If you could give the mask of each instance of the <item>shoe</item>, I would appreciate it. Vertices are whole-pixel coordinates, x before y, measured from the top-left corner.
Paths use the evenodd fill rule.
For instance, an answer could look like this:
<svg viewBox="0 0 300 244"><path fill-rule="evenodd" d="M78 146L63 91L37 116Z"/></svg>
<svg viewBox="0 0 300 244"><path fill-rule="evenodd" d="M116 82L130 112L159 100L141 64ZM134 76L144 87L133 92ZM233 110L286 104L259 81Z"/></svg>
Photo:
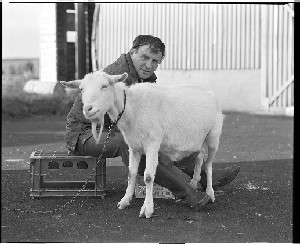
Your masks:
<svg viewBox="0 0 300 244"><path fill-rule="evenodd" d="M216 188L222 187L229 184L230 183L234 180L240 171L240 166L232 166L222 169L217 169L213 170L212 177L212 181L213 179L212 185L213 189L218 189ZM203 170L201 173L201 177L200 184L205 191L207 184L207 179L206 174Z"/></svg>
<svg viewBox="0 0 300 244"><path fill-rule="evenodd" d="M200 196L199 192L196 194L198 195L196 199L198 199L197 202L196 202L193 204L191 204L191 208L196 209L194 210L199 211L201 208L202 207L207 204L210 200L211 199L210 196L202 192L204 194Z"/></svg>
<svg viewBox="0 0 300 244"><path fill-rule="evenodd" d="M186 196L182 197L176 200L176 202L187 206L192 208L197 211L200 211L202 207L208 203L211 199L208 195L203 192L199 191L197 191L197 195L192 198L186 198L188 197ZM178 198L177 195L176 198ZM192 199L192 202L191 200Z"/></svg>
<svg viewBox="0 0 300 244"><path fill-rule="evenodd" d="M167 162L165 158L159 157L159 163L157 167L156 174L154 182L170 190L176 198L183 199L186 205L193 208L198 209L204 205L209 202L210 198L207 194L194 188L190 184L190 177L169 162Z"/></svg>

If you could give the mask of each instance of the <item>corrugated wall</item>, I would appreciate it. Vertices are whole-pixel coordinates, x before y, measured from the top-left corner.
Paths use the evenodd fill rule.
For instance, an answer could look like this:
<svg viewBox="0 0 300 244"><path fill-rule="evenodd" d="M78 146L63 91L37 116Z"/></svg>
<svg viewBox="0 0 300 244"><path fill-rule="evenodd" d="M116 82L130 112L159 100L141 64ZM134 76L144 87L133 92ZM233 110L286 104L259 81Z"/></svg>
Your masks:
<svg viewBox="0 0 300 244"><path fill-rule="evenodd" d="M263 69L263 77L265 86L265 96L269 98L269 104L270 108L280 108L294 105L294 18L294 10L288 5L271 5L264 8L263 16L264 46L265 51L262 56L262 61L264 62Z"/></svg>
<svg viewBox="0 0 300 244"><path fill-rule="evenodd" d="M261 65L260 60L261 36L261 29L260 20L261 10L260 5L250 4L202 4L136 3L101 3L99 15L99 55L98 59L99 63L99 68L103 68L114 61L120 54L128 51L131 47L133 39L140 34L150 34L160 37L166 45L166 56L159 68L164 69L189 70L244 69L259 69Z"/></svg>

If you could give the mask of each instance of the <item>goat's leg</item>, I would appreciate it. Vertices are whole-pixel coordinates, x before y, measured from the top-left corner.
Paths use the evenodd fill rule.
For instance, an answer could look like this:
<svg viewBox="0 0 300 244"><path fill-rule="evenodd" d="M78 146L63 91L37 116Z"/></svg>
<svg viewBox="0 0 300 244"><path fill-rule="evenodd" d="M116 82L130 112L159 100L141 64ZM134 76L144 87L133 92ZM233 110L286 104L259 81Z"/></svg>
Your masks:
<svg viewBox="0 0 300 244"><path fill-rule="evenodd" d="M207 160L205 163L205 170L207 177L207 181L206 194L210 196L212 202L216 201L215 200L214 191L212 187L212 166L213 160L215 156L218 149L219 141L219 137L217 136L215 137L211 137L207 138L208 148L208 155Z"/></svg>
<svg viewBox="0 0 300 244"><path fill-rule="evenodd" d="M221 113L217 118L216 123L214 126L208 134L205 141L208 146L208 153L207 160L205 163L205 169L207 177L207 181L206 194L209 195L213 203L215 200L214 191L212 187L212 163L218 149L220 136L221 136L223 121L224 117Z"/></svg>
<svg viewBox="0 0 300 244"><path fill-rule="evenodd" d="M132 199L133 193L134 195L134 190L136 182L136 178L141 157L141 154L129 148L129 169L128 180L128 184L125 195L117 205L119 209L123 209L127 207Z"/></svg>
<svg viewBox="0 0 300 244"><path fill-rule="evenodd" d="M200 182L201 178L201 170L205 154L205 151L203 147L202 149L198 155L196 159L196 163L195 164L193 177L190 183L190 184L193 188L197 188L198 186L198 182Z"/></svg>
<svg viewBox="0 0 300 244"><path fill-rule="evenodd" d="M146 168L144 174L144 181L146 185L146 195L144 203L140 211L140 213L139 217L143 217L150 218L152 215L154 211L153 194L153 186L156 170L158 163L158 148L152 148L146 151Z"/></svg>

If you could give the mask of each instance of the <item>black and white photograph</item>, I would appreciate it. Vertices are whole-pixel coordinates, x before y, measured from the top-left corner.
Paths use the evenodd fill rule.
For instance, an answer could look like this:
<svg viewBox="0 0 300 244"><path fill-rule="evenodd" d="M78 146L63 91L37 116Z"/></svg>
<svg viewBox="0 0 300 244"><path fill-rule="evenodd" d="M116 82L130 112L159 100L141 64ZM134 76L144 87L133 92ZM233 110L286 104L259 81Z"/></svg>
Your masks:
<svg viewBox="0 0 300 244"><path fill-rule="evenodd" d="M70 1L36 2L6 1L2 3L2 82L1 243L262 243L292 243L296 241L293 216L294 136L294 36L295 2L289 2L120 2Z"/></svg>

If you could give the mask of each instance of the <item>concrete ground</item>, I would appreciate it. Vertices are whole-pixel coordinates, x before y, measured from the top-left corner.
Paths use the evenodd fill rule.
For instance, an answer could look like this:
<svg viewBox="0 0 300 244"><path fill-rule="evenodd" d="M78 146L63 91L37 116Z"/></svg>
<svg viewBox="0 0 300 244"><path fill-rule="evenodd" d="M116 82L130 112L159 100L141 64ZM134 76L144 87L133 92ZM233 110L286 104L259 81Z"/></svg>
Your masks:
<svg viewBox="0 0 300 244"><path fill-rule="evenodd" d="M78 198L65 209L53 214L36 214L5 210L6 208L32 210L52 210L65 204L70 198L31 199L29 195L30 182L29 165L29 157L32 151L36 150L55 151L66 151L64 146L63 139L65 124L64 118L40 118L11 122L2 121L2 189L1 242L293 242L293 129L294 123L292 118L280 116L272 116L227 112L219 149L213 168L221 168L233 165L241 165L241 170L235 181L224 187L216 190L216 203L209 203L197 212L172 199L155 199L155 212L153 218L149 219L139 218L139 210L143 203L143 199L134 199L129 207L125 210L117 209L116 204L124 194L126 188L127 168L123 166L119 158L109 160L107 170L107 194L104 199Z"/></svg>

